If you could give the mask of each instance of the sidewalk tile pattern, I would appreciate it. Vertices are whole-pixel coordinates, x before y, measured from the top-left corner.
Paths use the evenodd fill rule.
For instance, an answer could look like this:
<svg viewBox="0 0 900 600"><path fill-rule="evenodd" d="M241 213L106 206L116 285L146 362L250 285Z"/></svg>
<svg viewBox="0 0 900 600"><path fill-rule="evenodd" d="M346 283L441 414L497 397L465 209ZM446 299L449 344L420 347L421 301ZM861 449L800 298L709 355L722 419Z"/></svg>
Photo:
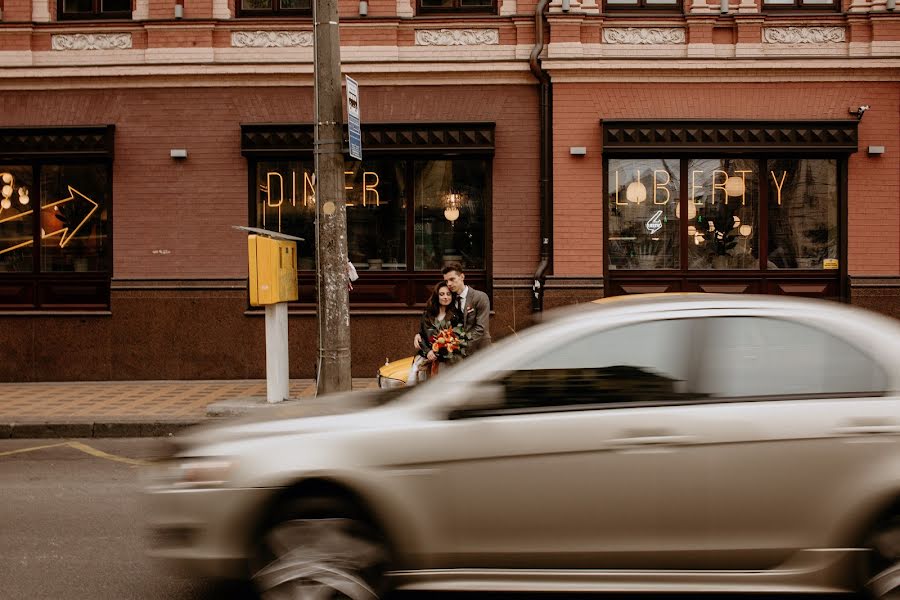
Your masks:
<svg viewBox="0 0 900 600"><path fill-rule="evenodd" d="M0 383L0 419L17 419L28 420L72 418L84 419L115 418L135 419L148 417L158 419L205 418L207 405L224 400L266 396L266 380L217 380L195 381L167 381L20 383ZM290 398L310 397L315 395L315 381L307 379L291 380ZM353 389L371 388L376 385L374 379L353 379Z"/></svg>

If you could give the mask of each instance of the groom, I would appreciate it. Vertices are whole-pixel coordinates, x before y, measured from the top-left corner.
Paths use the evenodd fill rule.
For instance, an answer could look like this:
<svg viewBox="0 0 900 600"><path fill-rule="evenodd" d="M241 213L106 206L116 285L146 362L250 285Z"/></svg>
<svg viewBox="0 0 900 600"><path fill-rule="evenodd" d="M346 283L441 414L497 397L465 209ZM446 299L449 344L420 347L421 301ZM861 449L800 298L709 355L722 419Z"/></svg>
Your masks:
<svg viewBox="0 0 900 600"><path fill-rule="evenodd" d="M489 325L490 306L489 299L486 293L472 288L465 284L465 274L461 265L453 263L446 266L442 269L443 277L451 291L458 295L460 310L464 316L464 329L470 336L468 343L468 353L470 354L490 344L491 340Z"/></svg>

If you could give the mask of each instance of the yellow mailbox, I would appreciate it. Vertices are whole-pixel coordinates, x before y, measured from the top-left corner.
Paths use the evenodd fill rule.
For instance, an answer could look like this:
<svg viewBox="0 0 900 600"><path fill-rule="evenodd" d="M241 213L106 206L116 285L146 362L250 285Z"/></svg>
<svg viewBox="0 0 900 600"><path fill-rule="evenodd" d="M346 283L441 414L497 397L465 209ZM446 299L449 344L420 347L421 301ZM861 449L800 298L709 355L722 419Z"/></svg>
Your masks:
<svg viewBox="0 0 900 600"><path fill-rule="evenodd" d="M248 235L250 305L260 306L298 300L297 247L295 240L275 239L266 235Z"/></svg>

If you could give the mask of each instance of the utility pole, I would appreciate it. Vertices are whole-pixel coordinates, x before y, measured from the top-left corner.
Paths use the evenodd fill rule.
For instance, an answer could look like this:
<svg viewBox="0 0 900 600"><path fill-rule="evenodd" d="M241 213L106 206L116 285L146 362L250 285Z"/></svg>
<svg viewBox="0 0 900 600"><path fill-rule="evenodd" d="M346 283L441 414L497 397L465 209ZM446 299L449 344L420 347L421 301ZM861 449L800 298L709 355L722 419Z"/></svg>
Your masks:
<svg viewBox="0 0 900 600"><path fill-rule="evenodd" d="M317 267L319 358L317 378L317 394L351 390L350 332L347 260L347 234L344 180L343 125L340 60L340 44L337 0L314 0L313 13L314 37L315 154L317 229Z"/></svg>

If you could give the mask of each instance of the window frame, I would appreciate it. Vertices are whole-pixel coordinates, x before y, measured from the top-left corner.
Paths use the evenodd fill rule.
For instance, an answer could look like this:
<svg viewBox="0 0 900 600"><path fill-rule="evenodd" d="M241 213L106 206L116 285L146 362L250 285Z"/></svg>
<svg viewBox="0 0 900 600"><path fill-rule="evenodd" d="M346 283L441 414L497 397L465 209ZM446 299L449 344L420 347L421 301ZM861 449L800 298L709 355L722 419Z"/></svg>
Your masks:
<svg viewBox="0 0 900 600"><path fill-rule="evenodd" d="M648 3L648 0L636 0L629 4L621 4L611 3L607 0L603 0L603 11L609 13L617 13L621 16L629 11L639 12L641 16L656 14L664 15L679 14L683 13L684 0L676 0L675 4L667 5Z"/></svg>
<svg viewBox="0 0 900 600"><path fill-rule="evenodd" d="M106 251L101 263L102 270L83 272L42 272L40 261L41 253L40 218L33 219L33 266L30 272L0 272L0 298L9 299L0 305L0 312L9 313L38 312L45 315L54 311L71 312L107 312L110 308L110 291L114 260L114 198L113 194L114 166L114 126L0 128L0 163L31 167L34 180L30 195L34 206L41 207L41 167L57 165L102 164L107 170L105 207L106 215Z"/></svg>
<svg viewBox="0 0 900 600"><path fill-rule="evenodd" d="M498 14L499 4L499 0L491 0L491 6L486 6L466 7L460 6L461 0L452 0L454 6L450 7L426 7L422 6L422 0L416 0L416 16L428 16L437 15L450 16L454 15L467 16L474 14L481 14L494 15Z"/></svg>
<svg viewBox="0 0 900 600"><path fill-rule="evenodd" d="M832 0L830 4L821 3L817 4L808 4L801 0L792 0L792 4L783 3L779 4L766 2L766 0L762 0L761 11L764 12L773 11L777 12L794 11L805 13L818 11L827 14L832 14L841 10L841 4L839 0Z"/></svg>
<svg viewBox="0 0 900 600"><path fill-rule="evenodd" d="M236 18L258 18L277 17L284 18L289 17L312 18L313 6L314 0L310 0L310 7L307 9L287 9L281 8L281 4L282 0L272 0L273 5L271 9L242 9L242 0L236 0Z"/></svg>
<svg viewBox="0 0 900 600"><path fill-rule="evenodd" d="M481 158L487 162L487 184L484 202L484 269L466 271L466 282L492 297L492 223L495 122L468 122L364 123L361 128L364 157L381 157L405 159L410 161L432 159ZM371 310L380 313L386 310L421 310L432 291L435 282L442 278L440 270L414 271L414 253L408 252L414 243L414 213L413 218L407 221L407 269L403 271L361 271L350 295L351 308L362 311ZM304 123L241 124L241 151L247 162L247 192L248 222L255 223L256 205L257 162L269 160L313 160L314 126ZM308 270L298 272L299 302L291 304L294 310L315 310L316 272ZM414 180L407 184L408 211L414 198ZM344 159L349 162L347 130L343 134ZM248 297L248 311L261 310L250 306Z"/></svg>
<svg viewBox="0 0 900 600"><path fill-rule="evenodd" d="M57 0L57 17L59 21L82 20L133 20L134 1L131 2L131 8L127 11L102 11L102 5L104 0L92 0L92 11L89 13L70 13L64 12L64 0Z"/></svg>

